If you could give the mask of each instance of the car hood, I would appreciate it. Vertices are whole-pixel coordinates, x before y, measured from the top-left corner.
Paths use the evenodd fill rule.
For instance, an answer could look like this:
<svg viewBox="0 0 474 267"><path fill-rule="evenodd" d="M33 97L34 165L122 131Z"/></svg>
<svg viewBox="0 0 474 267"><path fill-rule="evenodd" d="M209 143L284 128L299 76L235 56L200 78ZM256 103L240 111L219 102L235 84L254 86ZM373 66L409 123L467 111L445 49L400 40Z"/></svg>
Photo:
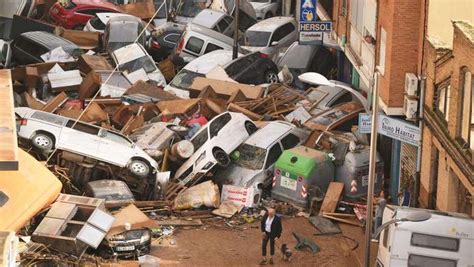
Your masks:
<svg viewBox="0 0 474 267"><path fill-rule="evenodd" d="M250 2L250 3L254 9L256 11L254 12L259 12L260 10L261 9L262 9L268 5L268 3L252 2Z"/></svg>
<svg viewBox="0 0 474 267"><path fill-rule="evenodd" d="M230 182L230 184L237 186L246 187L250 187L252 184L246 184L258 175L262 173L262 170L254 170L242 167L234 163L231 164L231 165L216 174L216 177L222 181Z"/></svg>

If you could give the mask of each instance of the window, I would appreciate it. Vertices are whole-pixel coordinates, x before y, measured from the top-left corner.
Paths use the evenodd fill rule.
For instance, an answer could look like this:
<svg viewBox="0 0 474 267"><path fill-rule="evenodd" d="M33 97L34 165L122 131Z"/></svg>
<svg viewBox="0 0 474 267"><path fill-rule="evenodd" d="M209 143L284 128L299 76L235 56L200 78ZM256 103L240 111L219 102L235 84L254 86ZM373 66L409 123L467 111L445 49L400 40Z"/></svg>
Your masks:
<svg viewBox="0 0 474 267"><path fill-rule="evenodd" d="M162 39L166 42L170 43L174 45L177 43L180 37L180 34L175 33L171 33L167 35Z"/></svg>
<svg viewBox="0 0 474 267"><path fill-rule="evenodd" d="M204 41L195 37L190 37L185 47L185 49L190 51L198 55L199 55L201 51L204 44Z"/></svg>
<svg viewBox="0 0 474 267"><path fill-rule="evenodd" d="M224 114L214 119L210 124L209 128L210 134L210 138L212 138L217 135L220 131L231 119L231 115L228 113L224 113Z"/></svg>
<svg viewBox="0 0 474 267"><path fill-rule="evenodd" d="M105 139L109 140L116 143L128 146L131 146L131 142L126 138L118 134L108 131L101 129L101 137Z"/></svg>
<svg viewBox="0 0 474 267"><path fill-rule="evenodd" d="M450 80L447 80L436 86L435 105L434 104L437 113L438 112L446 122L447 120L448 122L449 110L450 86L449 81Z"/></svg>
<svg viewBox="0 0 474 267"><path fill-rule="evenodd" d="M455 252L459 250L459 239L455 238L444 237L424 234L417 233L413 233L411 237L411 245L413 246L429 248L436 249L451 251Z"/></svg>
<svg viewBox="0 0 474 267"><path fill-rule="evenodd" d="M474 94L472 93L473 83L472 74L467 68L463 68L460 75L461 89L461 119L460 136L464 145L472 151L474 148L474 139L473 135L474 127L474 114L473 110Z"/></svg>
<svg viewBox="0 0 474 267"><path fill-rule="evenodd" d="M204 54L217 50L223 49L223 48L219 46L212 43L208 43L205 50Z"/></svg>
<svg viewBox="0 0 474 267"><path fill-rule="evenodd" d="M388 248L389 240L389 232L391 228L391 226L389 226L383 230L382 235L382 242L384 243L382 243L385 248Z"/></svg>
<svg viewBox="0 0 474 267"><path fill-rule="evenodd" d="M342 0L341 3L340 16L345 17L346 17L347 13L347 0Z"/></svg>
<svg viewBox="0 0 474 267"><path fill-rule="evenodd" d="M375 36L375 28L376 22L375 24L376 12L376 0L352 0L350 4L351 10L351 22L352 26L356 28L359 33L365 36L369 35L373 37Z"/></svg>
<svg viewBox="0 0 474 267"><path fill-rule="evenodd" d="M295 135L291 133L289 134L281 140L281 144L282 144L284 150L286 150L294 147L300 143L300 139Z"/></svg>
<svg viewBox="0 0 474 267"><path fill-rule="evenodd" d="M229 27L229 23L225 19L221 19L218 23L218 25L217 23L218 31L222 33Z"/></svg>
<svg viewBox="0 0 474 267"><path fill-rule="evenodd" d="M457 263L456 260L445 259L432 257L417 255L410 254L408 260L408 267L456 267Z"/></svg>
<svg viewBox="0 0 474 267"><path fill-rule="evenodd" d="M282 153L281 147L280 147L279 143L275 143L270 149L268 154L267 159L265 166L265 169L267 169L276 162Z"/></svg>
<svg viewBox="0 0 474 267"><path fill-rule="evenodd" d="M30 42L30 41L20 37L16 43L15 46L20 49L24 51L26 53L37 58L38 58L42 55L48 52L48 49L45 48L37 44Z"/></svg>
<svg viewBox="0 0 474 267"><path fill-rule="evenodd" d="M62 126L65 122L67 120L62 117L52 114L44 112L42 112L36 111L38 112L34 112L31 117L33 119L41 120L50 123L60 125Z"/></svg>
<svg viewBox="0 0 474 267"><path fill-rule="evenodd" d="M194 151L197 151L208 139L208 137L207 128L204 128L203 130L196 135L195 135L191 141L194 147Z"/></svg>
<svg viewBox="0 0 474 267"><path fill-rule="evenodd" d="M278 41L295 31L295 26L291 23L287 23L279 28L274 32L272 37L271 42Z"/></svg>
<svg viewBox="0 0 474 267"><path fill-rule="evenodd" d="M385 64L386 50L386 32L384 28L382 26L380 31L381 35L381 40L380 44L379 57L378 67L381 74L384 75Z"/></svg>
<svg viewBox="0 0 474 267"><path fill-rule="evenodd" d="M93 135L97 135L99 131L99 128L94 126L79 122L77 122L74 126L75 121L73 120L69 120L66 125L66 127L71 128L72 128L75 130L79 131Z"/></svg>

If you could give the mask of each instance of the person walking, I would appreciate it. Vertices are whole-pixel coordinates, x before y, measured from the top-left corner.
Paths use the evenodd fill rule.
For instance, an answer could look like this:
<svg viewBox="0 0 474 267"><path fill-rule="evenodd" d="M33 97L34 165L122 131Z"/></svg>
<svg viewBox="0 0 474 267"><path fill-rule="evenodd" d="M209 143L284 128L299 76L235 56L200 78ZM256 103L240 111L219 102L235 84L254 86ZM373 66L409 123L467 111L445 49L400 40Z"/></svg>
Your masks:
<svg viewBox="0 0 474 267"><path fill-rule="evenodd" d="M383 213L387 203L387 201L385 197L386 195L384 191L385 190L382 190L379 195L379 197L380 198L376 199L377 206L376 204L375 215L375 217L373 231L373 236L376 232L378 227L381 226L383 217ZM378 239L375 238L375 235L374 238L371 240L374 242L378 242Z"/></svg>
<svg viewBox="0 0 474 267"><path fill-rule="evenodd" d="M263 258L259 265L265 265L268 263L272 265L274 264L273 259L275 252L275 241L279 239L281 235L282 231L282 226L280 217L275 215L275 209L269 208L266 213L263 217L261 223L261 230L263 235L262 246L262 254ZM267 247L268 241L270 244L270 258L267 262Z"/></svg>

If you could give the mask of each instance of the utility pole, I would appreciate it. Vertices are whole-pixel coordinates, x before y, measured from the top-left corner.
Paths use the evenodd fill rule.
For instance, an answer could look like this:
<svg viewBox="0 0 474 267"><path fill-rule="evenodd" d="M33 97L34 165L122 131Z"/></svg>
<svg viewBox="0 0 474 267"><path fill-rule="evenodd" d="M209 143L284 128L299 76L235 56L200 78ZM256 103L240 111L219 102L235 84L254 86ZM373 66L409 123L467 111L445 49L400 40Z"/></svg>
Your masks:
<svg viewBox="0 0 474 267"><path fill-rule="evenodd" d="M370 143L369 166L368 190L367 195L367 213L365 233L365 257L364 264L366 267L370 267L370 255L371 243L372 235L373 205L374 183L376 178L376 174L375 170L377 162L377 146L378 124L378 113L379 109L378 102L378 79L379 77L376 71L375 78L373 87L372 102L373 103L372 110L371 140Z"/></svg>
<svg viewBox="0 0 474 267"><path fill-rule="evenodd" d="M234 23L234 40L233 53L233 57L231 58L236 59L238 56L238 46L239 28L239 20L240 4L240 0L235 0Z"/></svg>

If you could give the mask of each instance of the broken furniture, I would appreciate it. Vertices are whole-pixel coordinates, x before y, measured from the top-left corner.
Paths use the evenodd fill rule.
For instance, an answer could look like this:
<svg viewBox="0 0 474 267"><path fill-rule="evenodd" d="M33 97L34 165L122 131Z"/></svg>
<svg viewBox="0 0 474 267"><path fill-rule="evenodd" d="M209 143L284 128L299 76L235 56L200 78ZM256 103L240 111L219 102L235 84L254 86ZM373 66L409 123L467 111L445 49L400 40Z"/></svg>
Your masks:
<svg viewBox="0 0 474 267"><path fill-rule="evenodd" d="M60 194L57 201L53 204L44 218L35 230L32 236L33 241L47 245L51 248L74 256L81 257L88 247L97 248L104 238L111 227L115 219L105 209L105 201L101 199L78 196L72 195Z"/></svg>

